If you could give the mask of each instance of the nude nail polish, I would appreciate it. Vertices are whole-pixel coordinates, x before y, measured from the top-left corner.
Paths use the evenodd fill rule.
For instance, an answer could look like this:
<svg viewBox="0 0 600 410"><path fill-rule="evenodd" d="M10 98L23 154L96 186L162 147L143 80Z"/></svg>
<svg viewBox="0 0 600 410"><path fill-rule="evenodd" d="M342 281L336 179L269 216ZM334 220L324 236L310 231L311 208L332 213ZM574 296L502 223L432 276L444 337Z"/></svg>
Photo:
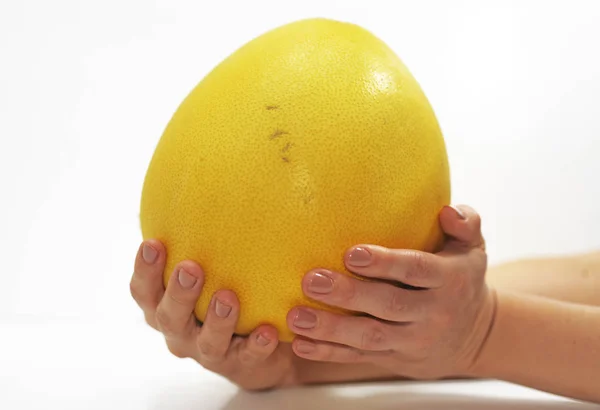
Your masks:
<svg viewBox="0 0 600 410"><path fill-rule="evenodd" d="M316 350L316 346L314 343L306 341L298 341L296 346L296 350L300 353L304 354L308 354L312 353Z"/></svg>
<svg viewBox="0 0 600 410"><path fill-rule="evenodd" d="M453 210L459 219L464 220L466 219L466 217L464 213L458 208L457 207L452 205L448 205L447 208L449 208Z"/></svg>
<svg viewBox="0 0 600 410"><path fill-rule="evenodd" d="M367 249L363 247L356 247L349 253L348 258L348 264L352 266L359 267L364 267L368 266L371 262L372 258L371 252Z"/></svg>
<svg viewBox="0 0 600 410"><path fill-rule="evenodd" d="M215 305L215 311L218 317L224 318L228 317L232 309L229 305L223 303L217 299Z"/></svg>
<svg viewBox="0 0 600 410"><path fill-rule="evenodd" d="M308 285L308 290L314 293L321 294L327 294L333 291L333 280L329 277L322 273L315 272L310 279Z"/></svg>
<svg viewBox="0 0 600 410"><path fill-rule="evenodd" d="M142 250L142 257L144 261L148 264L152 264L156 261L158 254L158 252L151 246L147 244L144 244Z"/></svg>
<svg viewBox="0 0 600 410"><path fill-rule="evenodd" d="M317 318L315 314L311 312L304 309L298 309L297 313L294 319L294 326L304 329L310 329L316 326Z"/></svg>
<svg viewBox="0 0 600 410"><path fill-rule="evenodd" d="M178 270L178 280L181 286L186 289L190 289L193 288L197 281L197 278L191 275L183 269Z"/></svg>

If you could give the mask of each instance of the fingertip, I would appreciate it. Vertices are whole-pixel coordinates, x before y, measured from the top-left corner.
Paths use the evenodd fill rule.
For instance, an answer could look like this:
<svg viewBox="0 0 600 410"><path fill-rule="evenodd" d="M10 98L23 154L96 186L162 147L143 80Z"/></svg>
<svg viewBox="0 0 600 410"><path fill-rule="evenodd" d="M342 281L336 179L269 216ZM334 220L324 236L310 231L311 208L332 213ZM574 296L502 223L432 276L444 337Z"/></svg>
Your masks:
<svg viewBox="0 0 600 410"><path fill-rule="evenodd" d="M309 358L316 352L318 347L316 343L306 338L302 337L296 337L292 342L292 350L296 356L304 358Z"/></svg>
<svg viewBox="0 0 600 410"><path fill-rule="evenodd" d="M138 252L138 259L148 265L152 265L162 260L165 253L165 247L159 240L155 239L149 239L142 242L139 247Z"/></svg>
<svg viewBox="0 0 600 410"><path fill-rule="evenodd" d="M239 300L236 295L234 291L227 289L222 289L215 292L213 296L214 301L218 300L222 303L225 304L233 309L238 309L240 304Z"/></svg>
<svg viewBox="0 0 600 410"><path fill-rule="evenodd" d="M261 325L252 332L250 336L250 343L260 349L274 350L278 344L278 332L273 326L269 325Z"/></svg>
<svg viewBox="0 0 600 410"><path fill-rule="evenodd" d="M205 280L204 272L200 265L193 261L189 260L185 260L176 265L169 279L169 282L177 283L177 284L185 289L192 289L196 287L201 288L204 284L204 278Z"/></svg>
<svg viewBox="0 0 600 410"><path fill-rule="evenodd" d="M166 253L165 247L162 242L157 239L152 238L142 241L140 248L143 257L144 252L149 252L154 251L156 254L156 256L160 256Z"/></svg>
<svg viewBox="0 0 600 410"><path fill-rule="evenodd" d="M291 309L287 312L286 319L286 323L287 325L289 330L294 331L295 329L294 322L297 317L299 313L299 308L301 307L295 307Z"/></svg>
<svg viewBox="0 0 600 410"><path fill-rule="evenodd" d="M440 214L440 223L444 233L461 241L470 242L476 241L481 235L481 219L479 215L472 207L465 205L450 205L444 206Z"/></svg>
<svg viewBox="0 0 600 410"><path fill-rule="evenodd" d="M357 244L345 250L344 259L345 263L354 267L362 267L370 265L376 257L380 256L386 253L389 249L380 245L368 244Z"/></svg>
<svg viewBox="0 0 600 410"><path fill-rule="evenodd" d="M159 239L155 238L149 238L142 241L142 245L144 244L148 244L160 250L164 250L165 248L164 244Z"/></svg>
<svg viewBox="0 0 600 410"><path fill-rule="evenodd" d="M161 242L157 240L151 239L142 242L139 246L135 259L134 266L134 271L132 277L132 281L147 283L153 283L161 276L164 271L164 267L166 258L166 254L165 249ZM161 283L163 288L166 283Z"/></svg>

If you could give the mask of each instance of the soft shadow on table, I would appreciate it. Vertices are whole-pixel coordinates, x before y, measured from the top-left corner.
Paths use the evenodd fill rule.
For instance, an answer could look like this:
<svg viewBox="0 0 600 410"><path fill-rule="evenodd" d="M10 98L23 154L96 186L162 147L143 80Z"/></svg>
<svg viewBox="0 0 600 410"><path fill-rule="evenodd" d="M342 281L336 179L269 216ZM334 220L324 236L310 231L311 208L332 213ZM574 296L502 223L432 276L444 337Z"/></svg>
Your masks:
<svg viewBox="0 0 600 410"><path fill-rule="evenodd" d="M492 398L465 395L410 393L393 394L389 393L377 393L364 397L339 397L325 390L301 390L296 391L288 391L285 395L275 391L271 396L259 396L242 392L238 393L222 410L338 410L455 410L566 410L590 410L597 407L583 404L555 401L544 401Z"/></svg>
<svg viewBox="0 0 600 410"><path fill-rule="evenodd" d="M404 391L396 393L382 392L377 392L351 397L347 395L340 395L325 387L314 387L283 390L269 392L253 393L239 391L228 401L224 401L218 410L399 410L550 410L591 410L600 408L597 405L559 400L532 400L509 398L484 397L473 395L460 394L408 392ZM203 394L186 394L185 403L174 403L165 396L161 395L155 405L154 410L164 409L175 410L194 410L217 409L207 404L212 401Z"/></svg>

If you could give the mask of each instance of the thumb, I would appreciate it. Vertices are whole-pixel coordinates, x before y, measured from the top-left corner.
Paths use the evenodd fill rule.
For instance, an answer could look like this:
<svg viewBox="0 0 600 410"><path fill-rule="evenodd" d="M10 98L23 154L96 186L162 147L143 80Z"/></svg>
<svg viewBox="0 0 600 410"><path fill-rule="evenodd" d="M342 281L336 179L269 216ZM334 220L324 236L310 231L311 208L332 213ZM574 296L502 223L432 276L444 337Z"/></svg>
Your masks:
<svg viewBox="0 0 600 410"><path fill-rule="evenodd" d="M485 242L481 230L481 219L478 213L472 208L466 205L459 205L457 206L445 206L440 213L439 217L441 226L444 233L457 241L462 245L471 248L477 247L484 248Z"/></svg>

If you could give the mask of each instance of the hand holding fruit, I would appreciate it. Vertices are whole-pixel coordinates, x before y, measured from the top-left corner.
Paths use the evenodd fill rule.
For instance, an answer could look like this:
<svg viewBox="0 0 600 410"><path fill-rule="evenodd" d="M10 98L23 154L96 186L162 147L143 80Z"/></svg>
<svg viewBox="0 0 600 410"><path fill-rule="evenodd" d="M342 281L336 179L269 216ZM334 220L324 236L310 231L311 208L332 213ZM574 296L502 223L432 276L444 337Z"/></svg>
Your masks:
<svg viewBox="0 0 600 410"><path fill-rule="evenodd" d="M355 247L346 253L347 269L374 281L362 281L326 269L316 269L305 276L301 287L307 296L329 305L364 313L368 315L348 316L301 306L294 307L287 315L289 329L298 335L292 344L278 342L277 330L269 325L261 325L247 337L233 336L240 307L234 292L222 289L213 295L207 317L202 327L197 324L193 311L204 281L204 271L195 263L189 260L178 263L165 291L162 278L166 255L163 244L151 239L141 246L136 259L131 285L132 294L145 313L146 321L164 334L170 351L177 356L193 358L206 368L221 374L246 389L260 389L297 384L297 365L303 361L321 361L335 363L370 363L395 374L411 378L426 379L467 375L485 338L493 313L493 298L484 281L487 260L478 215L470 208L461 206L460 211L445 206L440 215L441 226L448 238L441 252L435 254L365 245Z"/></svg>
<svg viewBox="0 0 600 410"><path fill-rule="evenodd" d="M295 383L294 363L303 360L294 357L289 344L279 343L277 331L273 326L265 325L259 326L247 337L234 337L233 335L240 309L239 303L234 293L226 290L217 292L212 296L211 304L203 326L198 324L193 311L202 289L204 281L204 273L199 265L191 261L183 261L178 263L165 289L163 282L166 254L164 246L156 240L150 240L141 245L136 257L134 271L130 284L132 296L144 312L146 323L163 333L169 350L177 357L194 359L207 369L222 375L245 389L252 390L286 386Z"/></svg>
<svg viewBox="0 0 600 410"><path fill-rule="evenodd" d="M446 206L439 215L442 228L449 237L442 251L436 254L387 248L371 245L356 247L346 254L347 268L357 274L378 281L361 281L333 271L317 269L307 274L303 282L303 288L307 296L329 305L364 313L369 316L346 316L312 308L300 307L293 309L288 316L288 323L293 332L301 336L293 342L294 352L301 357L312 360L345 363L369 362L409 378L432 379L456 376L467 376L488 333L494 309L494 299L484 282L487 260L478 216L471 208L461 207L460 212ZM399 282L419 289L408 289L393 284Z"/></svg>

